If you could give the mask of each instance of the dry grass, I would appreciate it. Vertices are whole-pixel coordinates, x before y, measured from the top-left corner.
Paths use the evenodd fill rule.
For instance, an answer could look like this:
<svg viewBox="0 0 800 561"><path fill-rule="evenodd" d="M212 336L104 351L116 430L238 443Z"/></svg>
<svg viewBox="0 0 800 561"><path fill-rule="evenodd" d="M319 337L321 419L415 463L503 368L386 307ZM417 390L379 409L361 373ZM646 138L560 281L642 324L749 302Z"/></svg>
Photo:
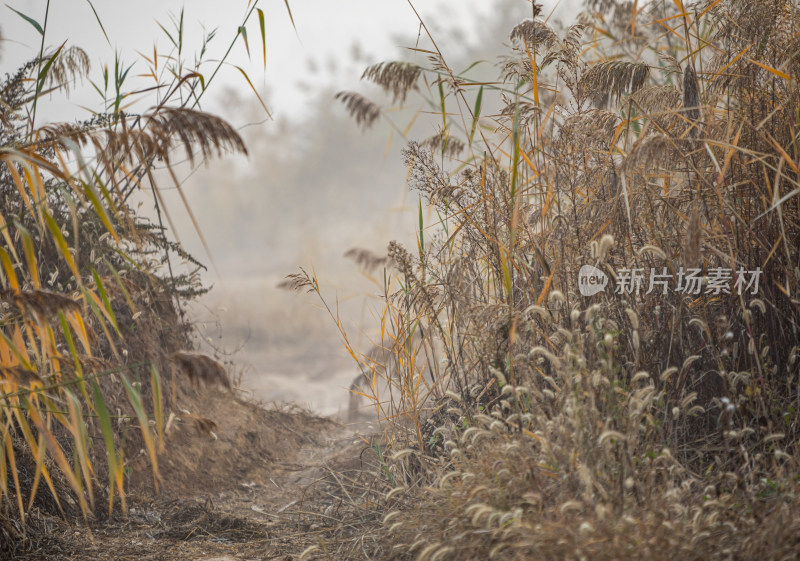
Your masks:
<svg viewBox="0 0 800 561"><path fill-rule="evenodd" d="M155 87L132 91L125 82L129 69L117 56L113 72L107 67L94 85L101 98L99 109L82 122L39 124L36 107L90 76L89 55L76 46L48 48L47 22L23 15L40 33L38 55L0 82L0 282L0 533L0 556L30 548L41 536L43 514L60 514L69 520L127 512L125 480L140 449L152 468L153 486L159 487L158 455L164 450L165 416L175 404L178 387L170 373L168 354L191 346L190 329L181 310L185 300L203 292L197 276L201 265L167 237L163 219L170 220L154 170L157 162L179 186L172 164L184 158L191 163L230 151L247 152L238 133L222 119L195 109L208 84L198 70L204 59L198 58L194 69L172 54L154 52L148 62ZM206 357L186 353L178 356L190 376L231 388L223 368ZM150 193L159 214L156 226L140 216L127 204L134 192ZM184 30L182 20L171 30L161 27L180 54ZM138 114L130 99L145 100L150 92L153 108ZM31 526L25 526L28 512L35 513Z"/></svg>
<svg viewBox="0 0 800 561"><path fill-rule="evenodd" d="M792 1L687 3L593 3L578 25L561 31L538 15L512 30L512 50L500 63L501 82L490 84L454 74L434 44L425 54L429 63L413 81L408 66L384 64L367 73L396 103L417 87L438 112L440 142L408 143L409 184L435 212L436 224L425 226L422 206L416 251L392 244L381 331L388 342L419 329L436 337L435 377L449 392L440 398L418 392L423 368L387 369L397 393L384 421L392 452L374 476L391 490L384 495L382 526L365 528L382 544L379 557L390 559L793 559L799 546L800 320L800 148L797 143L800 61L796 30L800 15ZM578 290L578 272L582 265L594 265L610 278L606 291L585 298ZM617 290L638 269L642 273L641 289ZM402 351L395 353L398 364L414 365ZM748 272L761 270L756 293ZM668 285L651 284L651 273L668 279ZM457 152L446 149L453 142L465 147ZM315 278L300 283L316 290ZM502 108L488 116L485 107Z"/></svg>
<svg viewBox="0 0 800 561"><path fill-rule="evenodd" d="M354 251L349 255L365 268L385 267L378 354L360 355L340 330L346 348L368 376L382 370L386 391L372 396L386 428L363 455L330 469L295 507L300 558L461 559L794 559L800 546L799 411L800 170L797 5L786 0L641 4L593 0L577 25L561 30L534 4L531 20L514 27L495 83L456 73L433 42L416 51L423 63L390 62L370 67L365 73L396 105L423 96L438 127L426 141L409 143L404 153L410 187L420 195L418 240L413 250L392 241L385 257ZM193 277L173 275L169 258L183 253L163 237L163 225L143 225L125 205L130 191L146 186L160 202L151 164L179 147L207 155L243 146L227 125L168 98L144 115L123 114L120 72L105 115L77 126L36 128L35 105L47 83L40 70L61 61L57 50L32 61L3 84L0 184L3 197L3 307L0 496L11 515L0 515L4 543L20 545L21 519L33 507L89 517L95 493L125 509L125 450L145 449L158 487L158 447L164 444L164 405L177 391L162 385L163 360L186 343L176 302L198 290ZM226 386L225 369L199 354L172 355L191 378ZM364 126L388 116L381 106L351 92L339 98ZM173 60L172 99L195 100L200 78ZM582 296L577 271L590 264L610 278L605 292ZM53 75L58 83L84 70L81 55L70 51ZM201 442L211 439L221 427L200 413L187 413ZM286 281L289 288L320 292L318 280L302 271ZM199 509L177 527L181 534L204 524ZM255 528L239 521L231 535L250 540ZM92 164L83 164L81 146L100 148ZM210 521L207 533L230 530L227 518ZM132 429L116 433L109 412L120 410L114 422ZM746 283L757 269L761 274L757 291ZM104 453L108 477L96 476ZM641 271L641 284L621 285ZM336 307L325 306L340 328Z"/></svg>

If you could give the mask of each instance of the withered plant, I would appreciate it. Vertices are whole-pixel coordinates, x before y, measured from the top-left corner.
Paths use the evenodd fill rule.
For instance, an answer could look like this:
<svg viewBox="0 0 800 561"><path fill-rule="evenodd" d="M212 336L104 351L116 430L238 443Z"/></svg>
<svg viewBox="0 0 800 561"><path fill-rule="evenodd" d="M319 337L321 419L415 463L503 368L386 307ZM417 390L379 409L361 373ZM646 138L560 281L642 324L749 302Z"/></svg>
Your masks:
<svg viewBox="0 0 800 561"><path fill-rule="evenodd" d="M613 2L590 0L577 23L565 29L554 26L540 6L509 33L510 51L499 63L498 80L490 83L455 72L430 36L430 48L415 47L420 63L381 63L363 74L386 90L393 104L421 95L434 110L438 133L426 142L409 142L404 152L411 188L420 195L418 246L410 250L391 243L381 331L391 343L418 329L436 339L435 382L445 393L438 396L387 367L395 406L382 408L391 450L375 476L386 486L385 502L372 511L383 516L370 556L389 559L793 559L800 545L798 463L800 428L800 276L799 15L797 4L789 1ZM348 93L345 106L366 125L387 115L380 104ZM584 296L578 273L587 264L608 279L604 290ZM423 380L401 345L395 360ZM306 277L299 283L319 291L315 279Z"/></svg>
<svg viewBox="0 0 800 561"><path fill-rule="evenodd" d="M48 46L47 19L19 14L42 37L36 56L0 82L0 282L3 288L0 309L0 555L6 556L32 544L26 534L26 516L35 504L41 511L93 518L98 491L106 503L101 514L113 516L115 499L123 513L126 509L125 479L132 465L126 451L146 450L158 489L158 451L164 448L165 399L175 399L167 355L190 346L189 329L182 312L183 301L202 292L197 273L201 266L168 236L164 219L172 226L160 193L165 176L180 191L174 165L182 160L197 161L229 151L247 153L239 134L222 119L202 111L199 103L227 55L207 64L213 32L206 37L194 65L185 62L183 12L163 30L174 50L143 58L152 84L129 88L131 68L117 54L113 68L104 67L100 80L91 80L89 55L77 46ZM88 80L102 97L101 108L83 121L41 124L41 106L52 96L68 92L79 82ZM130 204L136 192L151 197L157 211L155 224L138 214ZM263 13L252 3L242 25L258 12L263 23ZM232 43L242 40L244 26L238 28ZM143 111L135 110L149 99L152 107Z"/></svg>

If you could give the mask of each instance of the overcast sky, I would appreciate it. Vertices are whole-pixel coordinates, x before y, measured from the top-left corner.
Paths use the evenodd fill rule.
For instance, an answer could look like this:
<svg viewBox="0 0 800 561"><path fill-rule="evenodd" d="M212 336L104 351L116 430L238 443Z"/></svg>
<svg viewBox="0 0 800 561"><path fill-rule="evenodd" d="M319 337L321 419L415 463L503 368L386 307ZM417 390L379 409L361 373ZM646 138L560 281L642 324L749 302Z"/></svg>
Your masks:
<svg viewBox="0 0 800 561"><path fill-rule="evenodd" d="M352 61L352 55L357 45L364 59L377 62L396 55L400 36L411 37L418 31L418 20L407 0L294 0L289 2L297 29L295 33L283 0L262 0L258 5L265 13L267 44L267 69L264 73L257 17L252 16L247 26L252 57L249 61L243 44L236 46L229 61L245 68L258 89L268 88L270 95L269 108L279 114L296 114L303 110L304 97L298 94L298 83L313 80L315 75L327 75ZM92 77L99 81L101 64L113 64L115 48L127 63L137 62L131 74L146 71L137 51L150 55L155 45L160 53L170 52L169 40L159 27L159 23L169 30L175 28L170 19L184 9L185 43L190 54L199 49L202 35L216 28L217 34L210 47L212 56L220 57L236 33L247 9L245 1L222 3L210 0L140 0L133 4L109 0L94 0L93 4L111 42L107 42L87 0L60 0L51 3L47 29L47 44L58 45L65 40L88 51L93 65ZM9 72L38 53L40 36L34 27L13 12L12 7L44 25L46 1L41 0L10 0L1 7L0 28L4 39L0 53L0 72ZM413 4L429 25L438 25L439 40L447 42L447 29L457 28L467 32L479 24L493 4L484 0L418 0ZM221 76L225 84L247 89L245 79L235 69L229 68ZM86 92L72 97L71 103L95 106L100 99L87 88ZM50 107L60 120L69 114L64 104ZM341 77L343 87L352 86L352 76ZM208 73L212 66L210 62L205 68ZM75 117L82 112L73 110Z"/></svg>

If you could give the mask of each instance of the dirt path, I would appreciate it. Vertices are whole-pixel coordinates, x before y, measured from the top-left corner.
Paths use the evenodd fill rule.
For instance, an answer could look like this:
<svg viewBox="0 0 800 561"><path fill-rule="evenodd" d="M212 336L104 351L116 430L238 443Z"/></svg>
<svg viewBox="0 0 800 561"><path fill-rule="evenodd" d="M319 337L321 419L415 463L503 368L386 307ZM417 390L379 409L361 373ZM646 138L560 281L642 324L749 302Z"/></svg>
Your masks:
<svg viewBox="0 0 800 561"><path fill-rule="evenodd" d="M358 537L358 521L364 521L376 492L375 483L362 468L376 460L375 439L359 435L371 429L366 423L356 430L299 410L271 410L218 393L209 393L198 412L182 413L180 420L174 419L166 439L169 450L160 458L161 490L156 496L145 464L135 466L137 475L131 482L128 519L117 514L111 522L96 521L88 528L57 523L54 533L24 558L108 560L213 560L298 559L304 550L315 545L327 551Z"/></svg>

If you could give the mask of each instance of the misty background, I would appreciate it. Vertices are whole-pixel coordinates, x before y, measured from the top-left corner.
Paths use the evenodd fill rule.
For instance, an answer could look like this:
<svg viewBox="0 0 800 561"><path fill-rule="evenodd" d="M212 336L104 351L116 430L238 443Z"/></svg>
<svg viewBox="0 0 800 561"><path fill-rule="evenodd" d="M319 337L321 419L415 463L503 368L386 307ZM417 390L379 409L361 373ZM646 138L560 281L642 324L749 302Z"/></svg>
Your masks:
<svg viewBox="0 0 800 561"><path fill-rule="evenodd" d="M202 336L201 347L227 364L230 372L252 396L265 401L293 402L323 414L334 414L347 409L348 389L358 370L342 344L338 328L314 294L288 292L275 286L300 267L315 273L328 303L339 316L354 347L365 353L377 338L383 278L370 279L343 253L357 246L383 255L389 240L398 240L414 250L418 197L406 188L406 173L400 153L407 141L386 120L379 120L371 130L362 131L333 96L340 90L356 90L390 110L390 100L359 79L366 66L382 61L409 60L428 67L427 59L406 47L431 47L408 1L289 2L297 31L296 35L282 0L262 5L267 17L267 63L264 71L255 19L250 24L250 54L235 51L232 61L247 70L272 115L269 119L241 75L228 68L206 98L204 109L221 116L237 127L245 140L250 156L229 156L192 169L185 165L178 169L188 201L211 252L207 254L174 187L163 192L181 243L208 268L202 279L214 289L194 303L189 311ZM181 2L142 2L133 13L111 1L93 3L111 41L110 46L86 2L53 2L49 20L60 25L48 30L49 44L65 40L90 52L94 76L113 59L115 47L130 63L166 40L156 21L167 27L180 16ZM495 64L514 25L532 14L528 0L465 1L430 0L414 2L450 66L458 72L483 59L469 76L496 79ZM187 2L184 14L187 49L197 49L212 25L219 25L220 47L231 39L241 14L212 2ZM38 52L38 36L31 26L3 6L0 72L10 72ZM85 84L66 101L54 100L42 110L47 120L70 120L87 114L80 106L97 107L97 94ZM439 120L421 115L408 130L407 139L423 139L437 133ZM12 1L7 5L33 17L43 17L43 2ZM388 114L400 130L406 129L416 109L427 109L411 96L412 111ZM566 21L574 15L563 5L556 16ZM142 212L152 215L152 202L143 198ZM555 2L545 1L545 13L553 9Z"/></svg>

